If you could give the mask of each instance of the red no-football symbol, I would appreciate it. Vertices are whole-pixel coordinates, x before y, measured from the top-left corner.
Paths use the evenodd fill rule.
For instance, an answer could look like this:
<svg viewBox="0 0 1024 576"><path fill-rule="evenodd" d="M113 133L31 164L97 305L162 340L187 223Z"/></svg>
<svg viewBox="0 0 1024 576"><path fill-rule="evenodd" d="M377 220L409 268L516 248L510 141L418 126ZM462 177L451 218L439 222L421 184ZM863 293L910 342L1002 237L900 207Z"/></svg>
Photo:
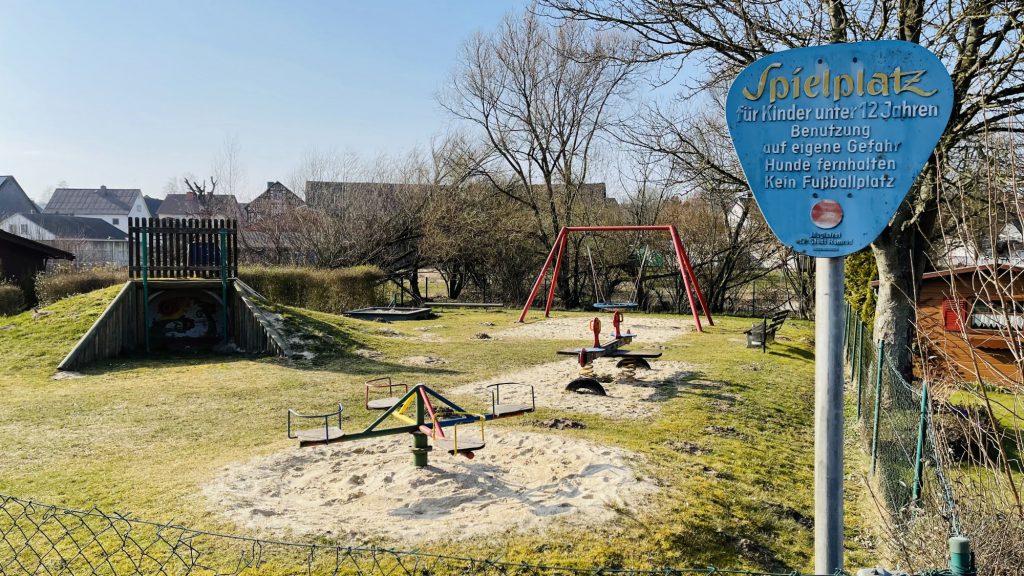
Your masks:
<svg viewBox="0 0 1024 576"><path fill-rule="evenodd" d="M811 221L818 227L824 229L832 229L839 225L843 218L843 211L841 205L837 202L833 200L821 200L812 207L811 214Z"/></svg>

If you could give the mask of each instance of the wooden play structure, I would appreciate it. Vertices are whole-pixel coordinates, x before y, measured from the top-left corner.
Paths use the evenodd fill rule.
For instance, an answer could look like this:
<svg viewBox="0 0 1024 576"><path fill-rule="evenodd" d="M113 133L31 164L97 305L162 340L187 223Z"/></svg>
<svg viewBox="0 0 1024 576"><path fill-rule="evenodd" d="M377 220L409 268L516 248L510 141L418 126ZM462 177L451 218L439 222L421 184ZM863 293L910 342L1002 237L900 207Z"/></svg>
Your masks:
<svg viewBox="0 0 1024 576"><path fill-rule="evenodd" d="M423 384L417 384L410 389L407 385L393 383L389 376L364 382L366 410L383 410L382 414L361 432L345 433L342 428L343 405L339 403L337 410L324 414L306 415L289 408L287 422L287 434L290 439L298 439L300 447L320 445L408 433L412 435L413 464L417 467L427 466L429 452L435 448L453 455L461 455L470 459L486 445L484 422L519 415L535 411L534 389L531 385L516 383L500 383L489 385L491 397L490 411L478 413L469 412ZM509 403L508 387L518 387L524 391L521 395L525 399L525 390L529 391L529 402ZM293 421L307 420L320 421L324 425L306 429L293 429ZM463 432L460 437L459 426L479 423L479 434ZM397 425L385 426L388 421L397 421Z"/></svg>
<svg viewBox="0 0 1024 576"><path fill-rule="evenodd" d="M636 368L651 369L648 360L660 357L662 352L650 351L630 351L622 347L630 344L637 335L629 332L622 334L621 327L623 312L618 310L613 313L612 322L614 329L614 336L612 340L603 343L600 341L602 324L599 318L594 318L588 323L594 337L593 346L589 347L558 350L557 354L577 356L580 368L579 377L570 382L566 387L567 391L602 395L606 395L606 390L596 378L593 366L594 361L603 357L619 359L617 366L622 369L624 378L630 380L634 379Z"/></svg>
<svg viewBox="0 0 1024 576"><path fill-rule="evenodd" d="M679 235L678 231L674 225L657 225L653 226L592 226L562 227L544 264L534 283L529 296L517 322L524 322L528 313L549 269L553 264L552 279L547 296L544 315L548 318L552 306L569 234L574 233L609 232L665 231L669 234L681 276L682 282L693 317L697 331L702 332L703 328L696 304L698 302L709 325L714 325L704 298L692 269ZM631 308L623 303L598 303L603 305L599 308L619 310Z"/></svg>
<svg viewBox="0 0 1024 576"><path fill-rule="evenodd" d="M88 331L58 366L58 370L75 370L95 361L134 352L197 350L225 347L255 354L288 355L287 341L277 331L257 303L259 296L253 289L237 278L237 223L232 220L192 220L131 218L129 222L129 280Z"/></svg>

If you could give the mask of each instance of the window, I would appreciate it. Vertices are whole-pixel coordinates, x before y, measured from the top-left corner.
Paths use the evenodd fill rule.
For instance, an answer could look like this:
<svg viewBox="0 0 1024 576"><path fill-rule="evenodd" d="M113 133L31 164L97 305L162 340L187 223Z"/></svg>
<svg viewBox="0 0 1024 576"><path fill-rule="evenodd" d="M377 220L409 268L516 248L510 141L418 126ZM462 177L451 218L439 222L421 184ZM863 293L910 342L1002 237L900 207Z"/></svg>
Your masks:
<svg viewBox="0 0 1024 576"><path fill-rule="evenodd" d="M112 224L115 225L119 225L119 218L112 218Z"/></svg>
<svg viewBox="0 0 1024 576"><path fill-rule="evenodd" d="M15 234L17 233L17 227L15 224L11 224L10 226L9 224L8 230L10 233Z"/></svg>
<svg viewBox="0 0 1024 576"><path fill-rule="evenodd" d="M20 227L20 232L23 236L28 234L28 225L26 224L21 224Z"/></svg>
<svg viewBox="0 0 1024 576"><path fill-rule="evenodd" d="M970 318L970 328L978 330L1003 330L1009 328L1017 330L1024 329L1024 311L1019 304L1011 304L1008 310L998 303L977 302L973 308Z"/></svg>

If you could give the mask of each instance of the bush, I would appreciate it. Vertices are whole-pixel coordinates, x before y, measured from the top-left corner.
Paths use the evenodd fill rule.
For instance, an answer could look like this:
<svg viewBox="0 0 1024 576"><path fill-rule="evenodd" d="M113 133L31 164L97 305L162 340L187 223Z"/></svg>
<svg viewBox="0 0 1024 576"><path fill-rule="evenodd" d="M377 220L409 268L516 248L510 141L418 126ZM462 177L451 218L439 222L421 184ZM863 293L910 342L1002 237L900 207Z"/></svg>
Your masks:
<svg viewBox="0 0 1024 576"><path fill-rule="evenodd" d="M123 269L107 268L73 269L62 268L42 273L36 277L35 286L36 295L41 305L47 305L73 295L88 292L113 285L122 284L127 281L127 272Z"/></svg>
<svg viewBox="0 0 1024 576"><path fill-rule="evenodd" d="M0 316L7 316L19 313L25 308L25 296L24 292L19 286L3 283L0 286Z"/></svg>
<svg viewBox="0 0 1024 576"><path fill-rule="evenodd" d="M380 301L378 286L385 276L379 268L372 266L361 266L339 269L320 269L297 267L278 267L254 266L240 268L239 278L274 303L307 308L324 312L339 314L348 310L376 305Z"/></svg>

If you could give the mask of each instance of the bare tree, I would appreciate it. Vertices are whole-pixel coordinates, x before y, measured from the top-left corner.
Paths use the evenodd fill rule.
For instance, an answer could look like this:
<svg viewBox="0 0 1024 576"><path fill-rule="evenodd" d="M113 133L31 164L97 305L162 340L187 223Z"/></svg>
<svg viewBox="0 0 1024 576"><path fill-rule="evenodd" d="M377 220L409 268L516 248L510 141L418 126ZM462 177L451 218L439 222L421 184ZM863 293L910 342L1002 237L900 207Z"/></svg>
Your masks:
<svg viewBox="0 0 1024 576"><path fill-rule="evenodd" d="M710 88L722 89L741 69L763 55L787 48L857 40L896 39L919 43L939 56L953 75L954 105L948 128L910 194L873 247L878 266L880 282L874 337L892 342L891 351L898 370L909 378L912 371L912 323L915 307L913 298L935 230L939 182L935 161L984 131L986 122L991 130L1006 130L1008 121L1024 114L1024 43L1020 42L1024 24L1024 5L1018 0L936 0L932 2L883 0L866 3L849 0L830 0L824 4L809 0L784 0L768 3L701 0L683 3L664 0L540 0L543 5L570 22L586 21L627 31L642 41L639 60L658 63L677 73L687 65L698 64L701 72L689 78L683 96L692 96Z"/></svg>
<svg viewBox="0 0 1024 576"><path fill-rule="evenodd" d="M441 104L457 118L466 122L485 145L474 159L475 171L486 178L493 189L527 210L542 251L551 248L558 230L578 217L593 152L614 111L628 91L635 66L628 55L629 47L621 35L595 32L573 22L555 29L533 13L506 17L492 35L479 34L463 45L459 64L446 91L440 97ZM562 281L563 298L571 305L578 295Z"/></svg>
<svg viewBox="0 0 1024 576"><path fill-rule="evenodd" d="M194 214L189 214L190 217L205 218L213 218L217 210L216 201L214 197L218 182L214 177L210 177L209 190L206 180L200 181L186 177L183 180L187 190L190 194L194 195L196 202L196 208L193 209Z"/></svg>
<svg viewBox="0 0 1024 576"><path fill-rule="evenodd" d="M246 178L240 157L241 151L237 137L230 136L225 139L212 164L212 178L219 183L222 194L231 195L238 197L244 189L246 184Z"/></svg>

